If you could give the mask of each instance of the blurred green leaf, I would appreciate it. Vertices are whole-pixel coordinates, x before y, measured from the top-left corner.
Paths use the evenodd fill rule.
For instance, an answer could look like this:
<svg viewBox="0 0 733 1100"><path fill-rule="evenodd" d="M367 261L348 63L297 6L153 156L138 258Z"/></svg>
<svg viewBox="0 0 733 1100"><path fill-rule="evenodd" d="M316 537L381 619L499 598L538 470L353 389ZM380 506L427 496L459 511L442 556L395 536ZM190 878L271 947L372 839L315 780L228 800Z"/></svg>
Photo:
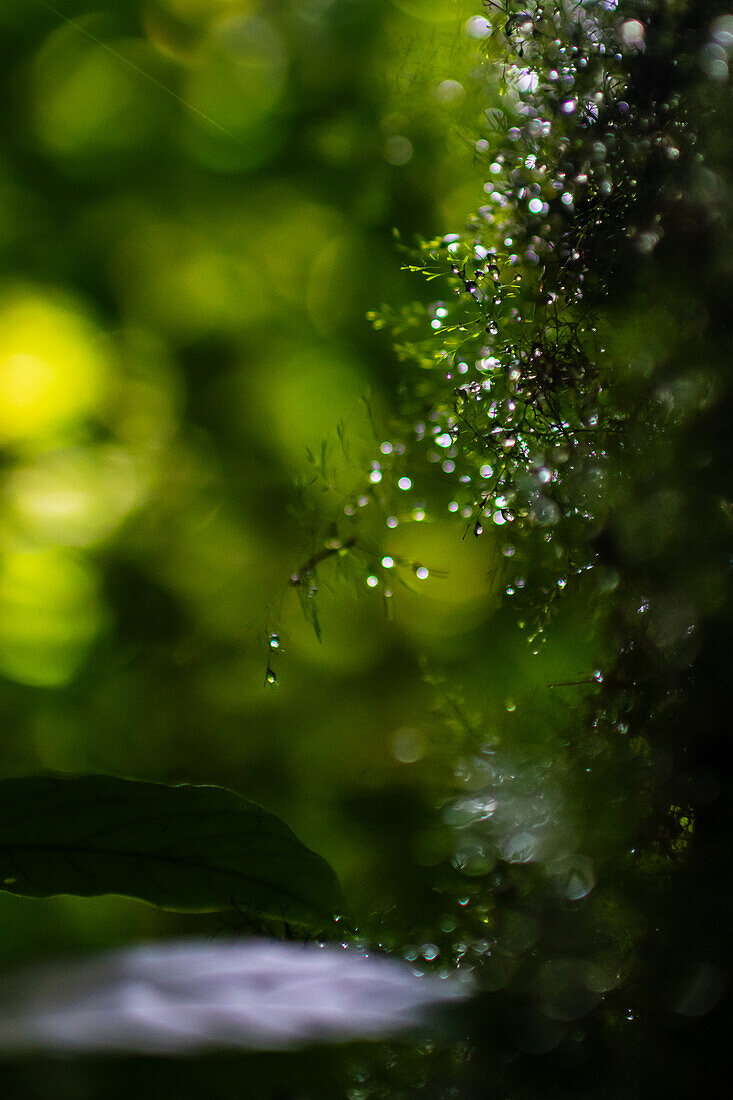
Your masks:
<svg viewBox="0 0 733 1100"><path fill-rule="evenodd" d="M340 891L333 871L323 859L305 847L282 820L227 789L210 786L167 786L105 776L16 778L0 781L0 880L4 890L27 896L119 894L134 897L166 909L203 912L237 908L257 917L272 918L320 929L340 908Z"/></svg>

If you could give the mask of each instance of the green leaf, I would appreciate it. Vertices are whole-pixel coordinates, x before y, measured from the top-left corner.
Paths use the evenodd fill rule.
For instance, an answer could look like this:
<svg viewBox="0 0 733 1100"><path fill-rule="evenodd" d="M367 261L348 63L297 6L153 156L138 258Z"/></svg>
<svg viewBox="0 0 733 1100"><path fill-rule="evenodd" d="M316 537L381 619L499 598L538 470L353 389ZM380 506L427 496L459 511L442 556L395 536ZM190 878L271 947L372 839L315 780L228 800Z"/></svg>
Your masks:
<svg viewBox="0 0 733 1100"><path fill-rule="evenodd" d="M84 896L120 893L166 909L205 912L235 907L251 914L321 929L341 907L340 891L332 868L320 857L305 847L283 821L228 789L210 786L168 786L104 776L34 777L0 780L0 889L35 898L67 893Z"/></svg>

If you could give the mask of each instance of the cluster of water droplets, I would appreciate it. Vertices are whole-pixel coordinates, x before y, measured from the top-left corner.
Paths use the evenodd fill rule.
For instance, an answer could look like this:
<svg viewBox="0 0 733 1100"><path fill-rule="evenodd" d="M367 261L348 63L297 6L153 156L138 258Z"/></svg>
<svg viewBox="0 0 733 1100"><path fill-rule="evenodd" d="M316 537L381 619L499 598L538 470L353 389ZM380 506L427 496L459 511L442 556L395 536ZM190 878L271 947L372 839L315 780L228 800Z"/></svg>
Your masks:
<svg viewBox="0 0 733 1100"><path fill-rule="evenodd" d="M390 325L419 370L405 386L400 440L383 444L389 462L376 473L407 506L387 511L387 526L428 517L427 497L435 513L444 510L462 520L476 538L499 529L519 546L527 534L542 558L543 579L529 578L519 556L507 575L504 594L520 606L523 592L543 590L545 607L596 562L591 540L603 505L605 466L609 442L622 432L627 411L607 400L613 373L597 330L596 312L619 251L629 246L647 254L664 235L658 216L648 222L637 195L637 178L648 155L660 156L672 172L684 146L685 124L674 99L652 104L642 123L624 97L625 65L646 49L646 26L637 20L620 21L606 1L580 6L568 3L509 6L503 33L515 63L501 62L502 104L487 108L475 154L485 164L485 202L464 230L423 244L412 267L433 279L443 274L443 297L388 318L373 313L375 326ZM542 617L520 607L533 646L542 641ZM727 51L727 24L717 21L712 38Z"/></svg>
<svg viewBox="0 0 733 1100"><path fill-rule="evenodd" d="M542 919L528 892L513 893L519 870L530 866L558 906L578 904L593 893L597 881L594 860L578 848L580 832L563 793L565 779L562 765L548 758L531 764L490 742L460 761L455 772L460 791L444 806L443 817L453 836L452 866L460 881L444 891L445 910L432 939L405 944L402 956L420 971L445 966L477 977L483 989L500 990L508 986L521 966L533 959L542 936ZM540 965L535 985L537 1028L550 1036L545 1043L547 1050L560 1041L568 1023L582 1020L604 995L618 986L623 975L605 959L550 954ZM497 896L506 898L497 906Z"/></svg>

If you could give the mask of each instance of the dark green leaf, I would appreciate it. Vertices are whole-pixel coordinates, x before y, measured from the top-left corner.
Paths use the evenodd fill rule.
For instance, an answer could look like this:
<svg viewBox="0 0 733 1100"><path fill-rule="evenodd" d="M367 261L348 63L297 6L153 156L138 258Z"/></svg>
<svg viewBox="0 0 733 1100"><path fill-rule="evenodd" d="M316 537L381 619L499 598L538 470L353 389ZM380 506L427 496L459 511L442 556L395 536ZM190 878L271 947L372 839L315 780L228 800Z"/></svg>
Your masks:
<svg viewBox="0 0 733 1100"><path fill-rule="evenodd" d="M160 907L184 911L214 911L235 907L248 913L314 927L323 926L340 908L339 888L333 871L323 859L305 847L280 819L229 790L211 786L167 786L104 776L32 777L0 781L0 884L4 890L27 896L119 894L138 898Z"/></svg>

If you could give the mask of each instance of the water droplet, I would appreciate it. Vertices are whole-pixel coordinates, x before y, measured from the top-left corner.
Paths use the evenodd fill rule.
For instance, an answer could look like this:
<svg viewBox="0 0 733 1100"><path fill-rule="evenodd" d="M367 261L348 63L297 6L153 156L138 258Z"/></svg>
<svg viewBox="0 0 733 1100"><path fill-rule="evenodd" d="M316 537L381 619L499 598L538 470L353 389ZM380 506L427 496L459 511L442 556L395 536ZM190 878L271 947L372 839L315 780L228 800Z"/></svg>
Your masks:
<svg viewBox="0 0 733 1100"><path fill-rule="evenodd" d="M523 863L530 862L535 856L537 849L537 839L529 833L520 832L513 835L505 840L501 847L501 856L509 863Z"/></svg>
<svg viewBox="0 0 733 1100"><path fill-rule="evenodd" d="M560 518L560 510L557 504L551 499L540 494L537 495L530 505L530 514L535 523L541 526L548 526L557 523Z"/></svg>
<svg viewBox="0 0 733 1100"><path fill-rule="evenodd" d="M412 482L410 478L406 476L402 476L398 481L398 486L400 490L405 491L409 490L412 486Z"/></svg>
<svg viewBox="0 0 733 1100"><path fill-rule="evenodd" d="M483 16L477 16L470 17L465 25L465 32L469 37L477 39L483 39L489 37L492 33L492 24Z"/></svg>
<svg viewBox="0 0 733 1100"><path fill-rule="evenodd" d="M372 470L369 476L369 479L372 484L378 484L382 479L382 472L376 469Z"/></svg>
<svg viewBox="0 0 733 1100"><path fill-rule="evenodd" d="M586 857L574 854L562 857L547 867L547 872L551 876L557 894L570 900L580 900L591 892L595 884L595 876L592 862Z"/></svg>
<svg viewBox="0 0 733 1100"><path fill-rule="evenodd" d="M269 645L271 649L279 649L281 644L279 636L275 632L269 636Z"/></svg>
<svg viewBox="0 0 733 1100"><path fill-rule="evenodd" d="M414 569L416 575L418 579L422 580L427 579L429 575L429 571L427 567L423 566L415 566Z"/></svg>
<svg viewBox="0 0 733 1100"><path fill-rule="evenodd" d="M369 575L366 579L366 583L371 589L377 586L379 582L377 577L373 575Z"/></svg>
<svg viewBox="0 0 733 1100"><path fill-rule="evenodd" d="M505 709L509 712L514 712L516 709L516 702L509 698L505 703Z"/></svg>
<svg viewBox="0 0 733 1100"><path fill-rule="evenodd" d="M266 673L266 684L273 686L277 685L277 676L274 670L268 666Z"/></svg>
<svg viewBox="0 0 733 1100"><path fill-rule="evenodd" d="M639 50L643 50L645 43L645 28L643 24L637 20L630 19L623 22L620 29L621 38L625 46Z"/></svg>
<svg viewBox="0 0 733 1100"><path fill-rule="evenodd" d="M398 521L397 517L393 516L389 516L386 521L386 526L389 528L394 528L398 525Z"/></svg>

